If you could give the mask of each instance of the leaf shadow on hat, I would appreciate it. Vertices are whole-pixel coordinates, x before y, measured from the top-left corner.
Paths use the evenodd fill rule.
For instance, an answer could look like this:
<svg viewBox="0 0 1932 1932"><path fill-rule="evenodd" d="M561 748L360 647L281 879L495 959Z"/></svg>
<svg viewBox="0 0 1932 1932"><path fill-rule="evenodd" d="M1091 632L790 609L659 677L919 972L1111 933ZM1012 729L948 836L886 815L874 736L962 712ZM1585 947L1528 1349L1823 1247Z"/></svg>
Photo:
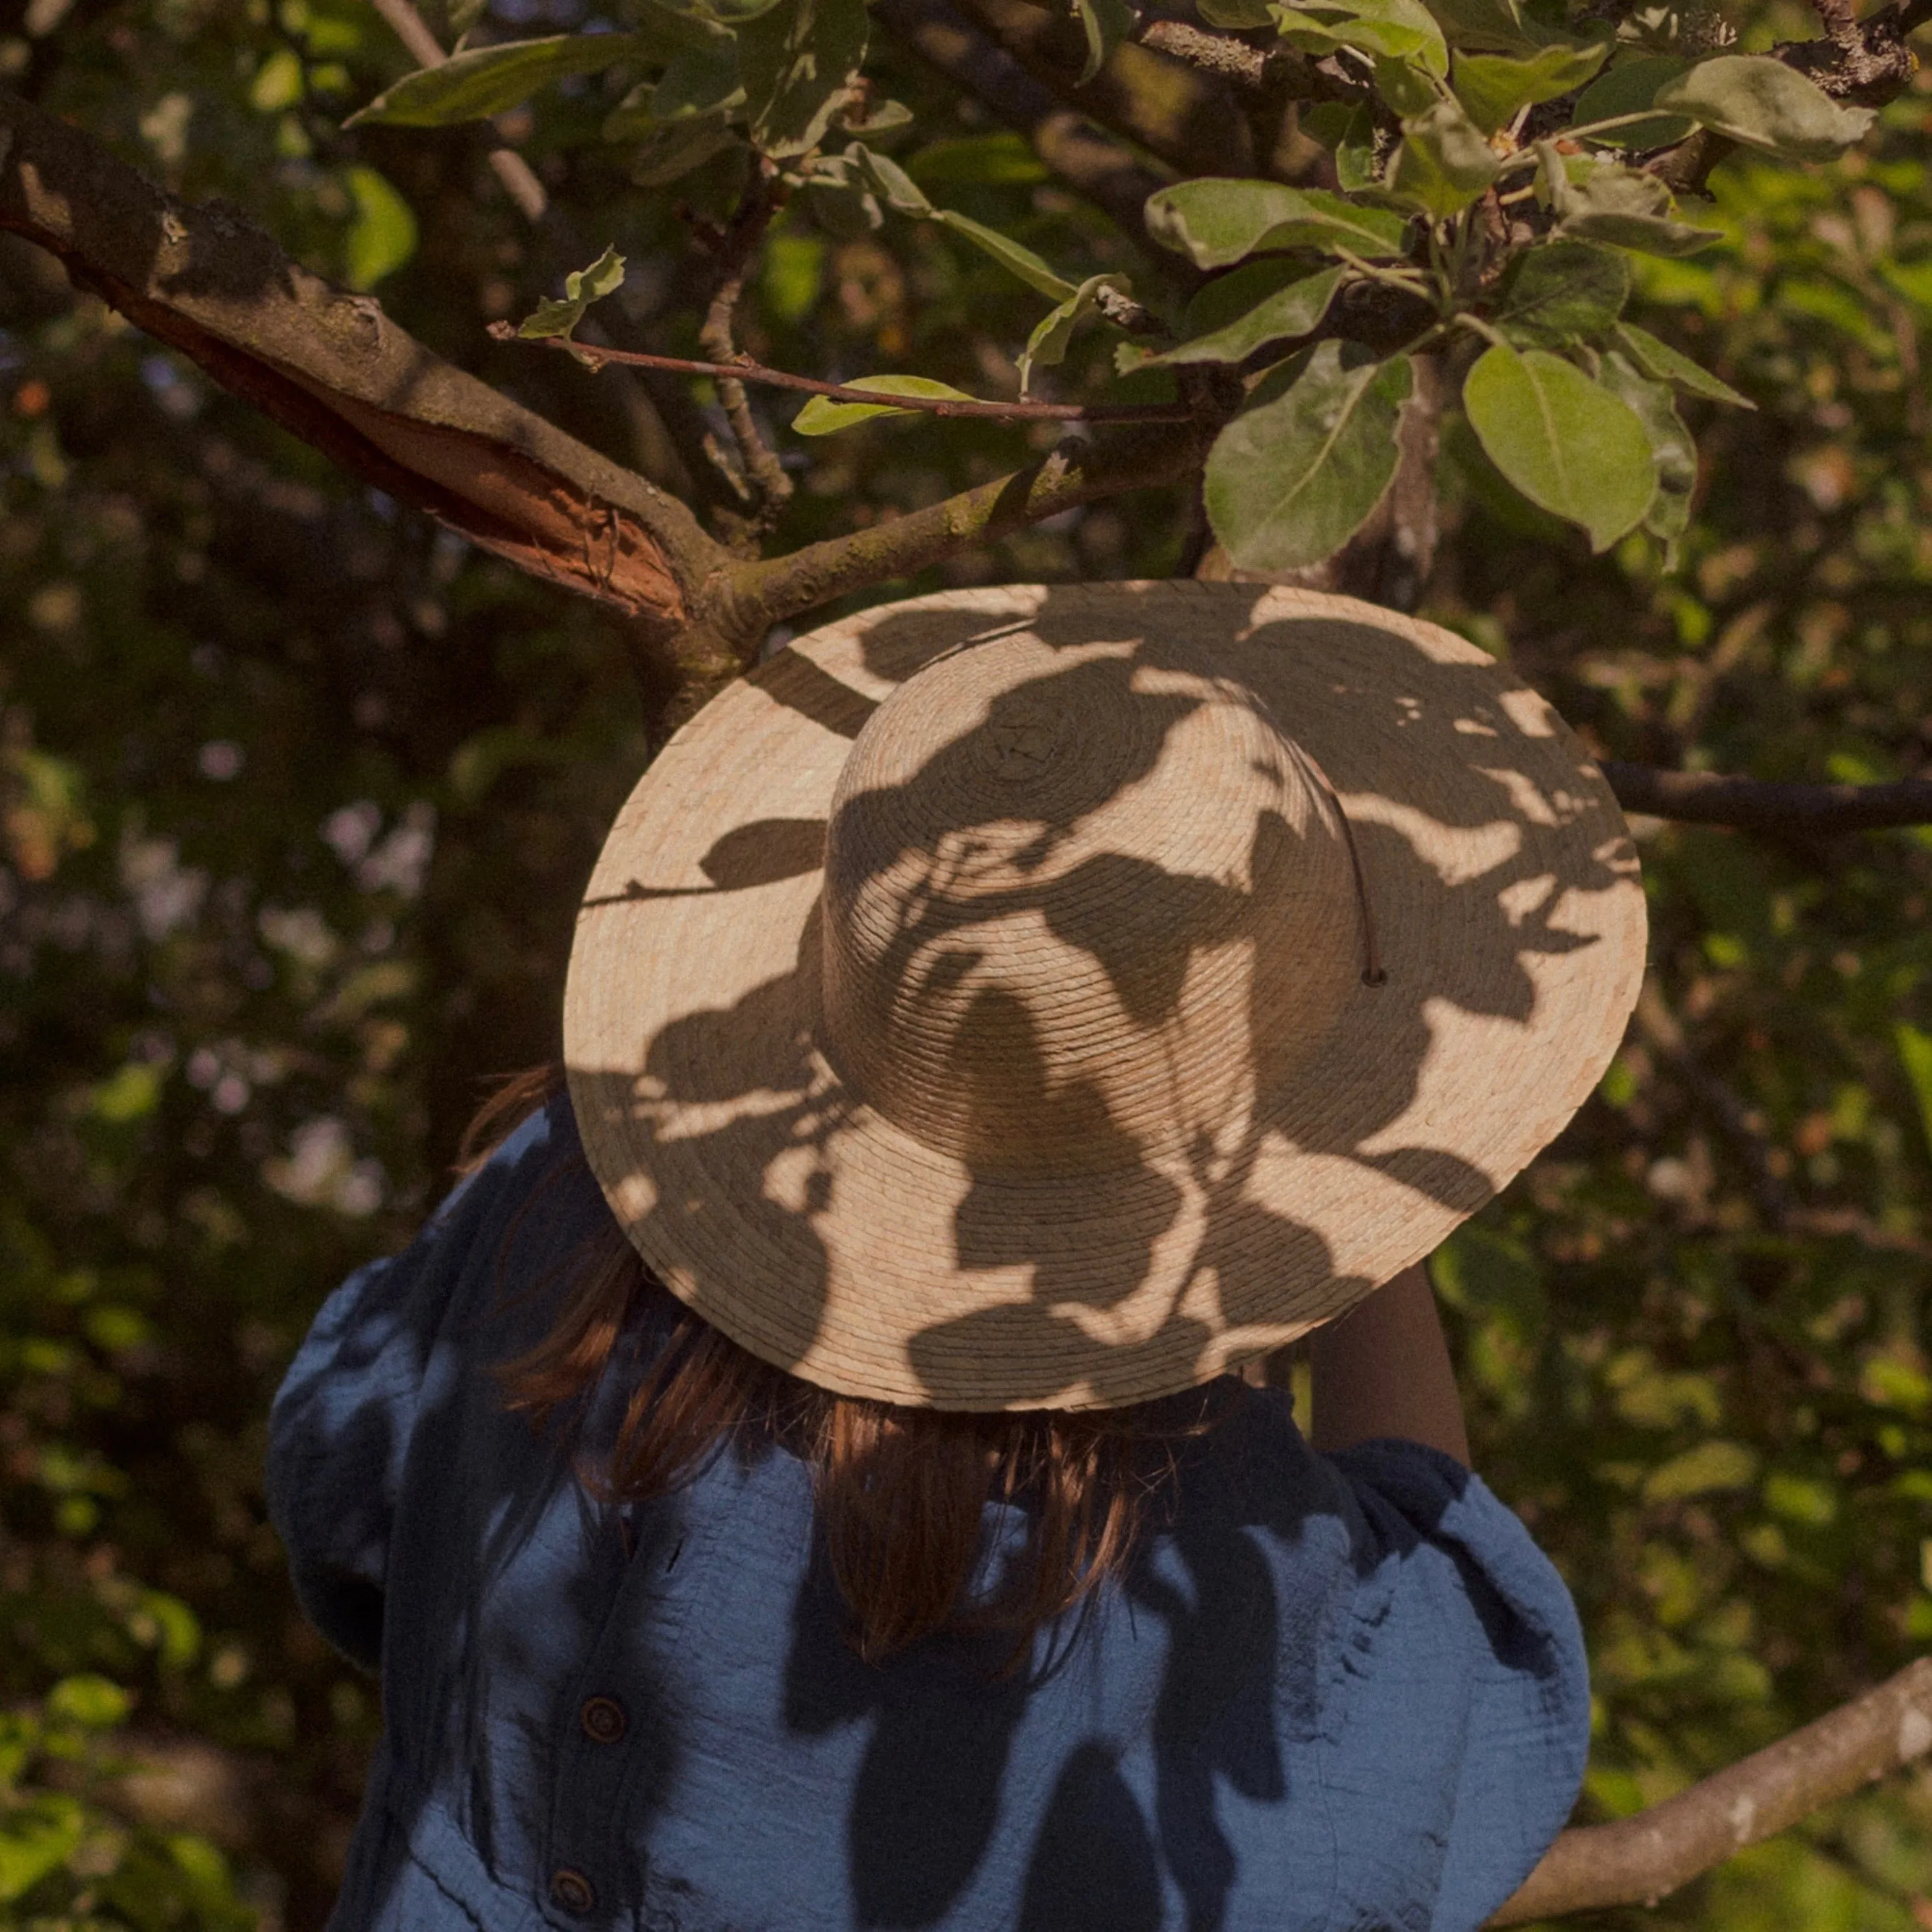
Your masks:
<svg viewBox="0 0 1932 1932"><path fill-rule="evenodd" d="M757 679L762 692L850 741L876 706L872 695L949 654L1023 632L1067 659L999 692L898 782L844 799L834 842L860 880L891 871L904 908L886 976L904 996L964 1001L946 1064L929 1070L964 1123L947 1269L989 1283L982 1305L930 1321L900 1342L928 1401L983 1406L995 1364L1004 1404L1124 1401L1223 1370L1270 1346L1287 1287L1308 1321L1336 1313L1376 1284L1338 1268L1328 1221L1255 1185L1274 1148L1341 1163L1381 1199L1412 1201L1434 1239L1490 1197L1525 1160L1524 1121L1492 1100L1481 1131L1406 1127L1444 1025L1493 1022L1494 1058L1537 1016L1536 964L1600 944L1566 922L1569 896L1628 889L1635 864L1627 841L1607 836L1556 877L1543 829L1603 813L1603 785L1532 708L1502 700L1490 665L1441 658L1371 622L1261 614L1250 599L1168 584L1124 620L1120 586L1026 591L1012 611L937 606L881 615L861 633L852 682L802 652L782 652ZM1250 1060L1268 1105L1244 1124L1154 1154L1114 1112L1095 1079L1056 1065L1022 989L984 984L971 928L997 918L1032 920L1103 976L1136 1028L1168 1028L1191 965L1240 922L1243 883L1164 868L1140 852L1055 861L1108 796L1075 788L1024 838L1002 832L1007 884L994 894L958 890L960 863L1004 808L974 780L993 736L1044 706L1119 734L1131 749L1109 774L1116 790L1150 770L1193 707L1172 674L1198 671L1204 655L1234 684L1294 699L1276 720L1293 740L1315 747L1347 814L1370 905L1381 909L1383 982L1355 999L1318 1048L1284 1034L1279 1015L1294 1000L1279 962L1257 956L1246 990ZM646 1246L700 1258L706 1282L764 1277L768 1308L730 1288L699 1307L766 1358L796 1367L822 1340L848 1192L843 1138L863 1125L835 1045L818 1034L814 920L794 971L670 1021L652 1042L645 1072L680 1173L764 1176L762 1191L725 1200L660 1187L636 1229ZM747 823L722 836L701 864L708 886L656 889L724 895L796 873L818 836L815 820ZM1266 812L1256 820L1246 876L1291 864L1300 832ZM1072 1184L1042 1184L1031 1150L1042 1136L1081 1148ZM600 1102L638 1120L634 1076L612 1073ZM1281 663L1318 650L1323 673L1283 683ZM1554 1131L1582 1090L1536 1096ZM1454 786L1435 784L1450 742L1466 745ZM841 1301L863 1302L863 1284L839 1282ZM922 1124L883 1106L916 1140Z"/></svg>

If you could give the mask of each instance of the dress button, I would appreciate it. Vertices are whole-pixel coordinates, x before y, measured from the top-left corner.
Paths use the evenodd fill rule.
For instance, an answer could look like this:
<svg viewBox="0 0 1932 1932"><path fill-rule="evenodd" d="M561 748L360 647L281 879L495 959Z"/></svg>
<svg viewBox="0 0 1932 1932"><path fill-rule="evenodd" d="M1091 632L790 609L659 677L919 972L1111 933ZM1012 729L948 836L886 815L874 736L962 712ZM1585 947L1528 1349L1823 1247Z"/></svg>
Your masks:
<svg viewBox="0 0 1932 1932"><path fill-rule="evenodd" d="M596 1901L595 1889L584 1874L572 1868L562 1868L554 1874L549 1886L552 1900L561 1909L574 1916L586 1916L594 1909Z"/></svg>
<svg viewBox="0 0 1932 1932"><path fill-rule="evenodd" d="M622 1741L628 1726L628 1718L622 1704L614 1697L601 1694L589 1697L582 1706L580 1714L580 1726L587 1737L598 1744L611 1745Z"/></svg>

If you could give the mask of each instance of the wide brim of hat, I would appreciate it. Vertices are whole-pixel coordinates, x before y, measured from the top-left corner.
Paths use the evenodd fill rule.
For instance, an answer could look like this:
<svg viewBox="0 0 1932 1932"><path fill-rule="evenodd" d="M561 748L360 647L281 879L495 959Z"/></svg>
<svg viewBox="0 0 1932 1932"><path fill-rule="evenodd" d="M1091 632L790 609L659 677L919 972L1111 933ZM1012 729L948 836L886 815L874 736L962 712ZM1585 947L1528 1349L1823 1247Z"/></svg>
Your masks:
<svg viewBox="0 0 1932 1932"><path fill-rule="evenodd" d="M1646 920L1635 851L1614 797L1581 745L1542 698L1478 649L1445 630L1353 600L1294 590L1185 581L962 590L874 608L800 638L710 703L657 756L616 819L581 908L566 992L565 1059L584 1150L614 1212L646 1262L680 1300L754 1355L825 1388L900 1404L962 1411L1117 1406L1184 1390L1298 1339L1427 1254L1556 1136L1600 1078L1620 1040L1642 974ZM988 1172L911 1138L847 1089L818 1043L818 923L824 837L835 786L856 735L879 701L940 654L1018 630L1058 650L1114 641L1125 653L1186 642L1256 694L1328 774L1354 829L1387 971L1382 985L1355 986L1322 1039L1257 1106L1235 1157L1148 1159L1108 1173Z"/></svg>

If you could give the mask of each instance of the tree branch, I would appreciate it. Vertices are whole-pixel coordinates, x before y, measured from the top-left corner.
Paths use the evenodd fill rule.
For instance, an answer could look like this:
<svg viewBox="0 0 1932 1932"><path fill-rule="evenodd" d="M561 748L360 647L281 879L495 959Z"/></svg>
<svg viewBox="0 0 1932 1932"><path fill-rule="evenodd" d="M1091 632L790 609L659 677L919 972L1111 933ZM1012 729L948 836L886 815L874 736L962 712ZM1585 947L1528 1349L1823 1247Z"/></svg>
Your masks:
<svg viewBox="0 0 1932 1932"><path fill-rule="evenodd" d="M59 258L73 280L200 364L218 382L351 471L525 569L620 610L693 661L708 665L729 651L694 618L694 598L728 557L681 503L432 353L390 322L373 298L351 295L302 268L237 212L220 203L190 207L164 194L91 136L15 98L0 94L0 224Z"/></svg>
<svg viewBox="0 0 1932 1932"><path fill-rule="evenodd" d="M1867 784L1782 782L1700 772L1670 772L1616 760L1603 760L1600 766L1621 803L1628 810L1678 821L1710 824L1765 833L1817 836L1932 823L1932 778L1914 778Z"/></svg>
<svg viewBox="0 0 1932 1932"><path fill-rule="evenodd" d="M759 156L737 207L718 242L713 291L699 335L700 345L716 364L730 365L740 359L734 334L736 314L749 270L770 221L787 196L775 164ZM754 420L743 380L722 374L716 377L717 393L746 473L757 498L755 511L747 532L748 548L755 550L758 538L775 524L792 493L792 482Z"/></svg>
<svg viewBox="0 0 1932 1932"><path fill-rule="evenodd" d="M1826 33L1817 40L1778 44L1772 50L1776 57L1809 76L1827 94L1860 104L1880 107L1895 98L1910 86L1916 68L1916 58L1906 44L1908 35L1932 16L1932 0L1918 0L1916 4L1894 4L1858 22L1850 0L1814 0Z"/></svg>
<svg viewBox="0 0 1932 1932"><path fill-rule="evenodd" d="M1919 1659L1870 1691L1684 1792L1627 1820L1565 1831L1518 1891L1488 1922L1492 1928L1658 1900L1744 1848L1781 1832L1810 1813L1923 1756L1932 1745L1932 1659Z"/></svg>
<svg viewBox="0 0 1932 1932"><path fill-rule="evenodd" d="M733 629L760 629L851 591L906 575L1069 509L1135 489L1175 483L1203 464L1215 425L1118 432L1104 445L1069 439L1036 464L893 520L736 571L727 592Z"/></svg>
<svg viewBox="0 0 1932 1932"><path fill-rule="evenodd" d="M1774 56L1806 75L1832 98L1871 106L1883 106L1906 90L1916 70L1916 59L1906 43L1910 34L1932 20L1932 0L1899 0L1859 22L1851 0L1817 0L1817 10L1827 32L1822 37L1807 41L1779 43L1771 50ZM1677 193L1702 194L1712 170L1736 150L1736 142L1702 128L1681 144L1654 158L1646 167Z"/></svg>
<svg viewBox="0 0 1932 1932"><path fill-rule="evenodd" d="M1256 164L1247 122L1228 88L1202 72L1131 42L1118 46L1090 82L1078 81L1085 56L1084 35L1070 15L1046 10L1024 0L956 0L958 10L1058 97L1188 176L1252 175Z"/></svg>
<svg viewBox="0 0 1932 1932"><path fill-rule="evenodd" d="M1195 68L1247 94L1292 100L1340 100L1354 104L1372 98L1369 89L1333 78L1309 57L1286 46L1264 51L1232 34L1210 31L1184 21L1157 17L1144 22L1133 36L1138 44Z"/></svg>
<svg viewBox="0 0 1932 1932"><path fill-rule="evenodd" d="M1026 136L1043 164L1074 190L1100 208L1178 280L1197 279L1179 259L1148 242L1144 226L1144 202L1169 178L1145 167L1127 150L1070 108L1006 52L970 28L944 0L874 0L872 13L896 37L1007 124Z"/></svg>

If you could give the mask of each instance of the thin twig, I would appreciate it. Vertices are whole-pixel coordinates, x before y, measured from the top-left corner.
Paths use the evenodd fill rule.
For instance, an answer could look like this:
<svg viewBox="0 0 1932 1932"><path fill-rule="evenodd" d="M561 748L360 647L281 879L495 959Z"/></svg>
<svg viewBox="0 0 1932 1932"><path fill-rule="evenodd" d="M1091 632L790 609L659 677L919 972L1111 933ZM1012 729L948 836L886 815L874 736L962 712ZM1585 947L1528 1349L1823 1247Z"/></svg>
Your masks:
<svg viewBox="0 0 1932 1932"><path fill-rule="evenodd" d="M698 340L714 364L725 368L744 360L736 346L734 332L736 314L748 274L770 224L789 194L775 164L760 156L735 212L718 240L716 251L716 280ZM754 422L743 380L722 374L716 378L718 398L744 469L758 497L755 527L762 531L775 524L793 491L793 482Z"/></svg>
<svg viewBox="0 0 1932 1932"><path fill-rule="evenodd" d="M488 162L504 189L527 219L534 223L542 220L549 204L547 190L522 157L506 145L492 148ZM376 8L413 57L425 68L443 65L448 57L410 0L372 0Z"/></svg>
<svg viewBox="0 0 1932 1932"><path fill-rule="evenodd" d="M1186 423L1202 420L1202 412L1186 404L1095 406L903 395L820 380L764 367L741 356L728 364L626 350L556 338L538 338L539 346L569 351L593 369L608 363L720 378L790 390L842 401L946 417L1018 422L1048 421L1119 424ZM514 325L501 322L492 324L489 332L500 341L518 340Z"/></svg>

